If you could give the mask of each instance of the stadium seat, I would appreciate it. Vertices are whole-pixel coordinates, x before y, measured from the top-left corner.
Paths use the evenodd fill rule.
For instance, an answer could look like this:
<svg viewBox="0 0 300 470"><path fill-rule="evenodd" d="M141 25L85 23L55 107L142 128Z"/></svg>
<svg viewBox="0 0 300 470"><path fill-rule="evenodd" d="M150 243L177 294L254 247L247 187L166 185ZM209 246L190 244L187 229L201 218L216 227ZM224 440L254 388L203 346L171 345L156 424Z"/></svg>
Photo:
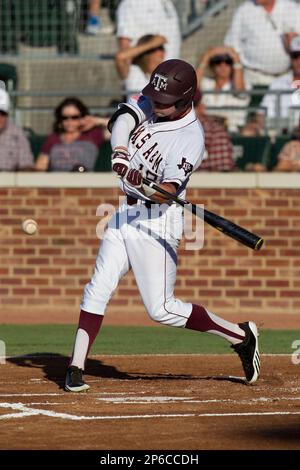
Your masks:
<svg viewBox="0 0 300 470"><path fill-rule="evenodd" d="M109 141L107 141L101 147L95 164L94 171L101 172L108 172L112 171L111 168L111 155L112 151L111 146Z"/></svg>
<svg viewBox="0 0 300 470"><path fill-rule="evenodd" d="M47 136L45 135L41 135L37 134L29 128L24 128L24 131L29 141L34 159L35 160L36 160L38 155L39 155L41 148Z"/></svg>
<svg viewBox="0 0 300 470"><path fill-rule="evenodd" d="M234 157L236 165L239 169L244 170L248 163L260 163L264 165L268 168L270 167L270 159L271 141L268 136L252 137L236 135L232 135L231 138L234 150Z"/></svg>
<svg viewBox="0 0 300 470"><path fill-rule="evenodd" d="M1 80L5 83L7 91L9 93L17 88L17 70L16 66L6 63L0 63L0 80Z"/></svg>

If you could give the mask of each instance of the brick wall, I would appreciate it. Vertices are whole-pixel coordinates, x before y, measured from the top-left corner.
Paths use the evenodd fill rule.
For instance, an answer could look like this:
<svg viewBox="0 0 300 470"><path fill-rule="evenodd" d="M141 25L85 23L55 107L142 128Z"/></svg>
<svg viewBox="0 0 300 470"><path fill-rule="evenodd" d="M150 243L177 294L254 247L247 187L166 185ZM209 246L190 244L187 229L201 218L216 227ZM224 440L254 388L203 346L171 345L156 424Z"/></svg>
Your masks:
<svg viewBox="0 0 300 470"><path fill-rule="evenodd" d="M183 299L204 304L212 311L220 314L262 311L266 314L279 313L297 313L300 302L300 189L199 189L193 188L188 191L188 198L193 202L203 203L210 209L263 236L267 241L260 253L245 248L206 225L204 250L198 251L186 251L180 248L176 294ZM99 218L96 214L96 207L103 202L117 204L119 193L116 188L88 189L78 188L72 189L48 188L0 187L0 312L29 310L44 313L59 309L63 311L77 311L83 287L91 275L99 243L95 231ZM139 311L144 312L133 277L130 273L122 282L110 305L110 310L127 313ZM26 218L35 218L39 224L38 235L26 236L21 230L21 222Z"/></svg>

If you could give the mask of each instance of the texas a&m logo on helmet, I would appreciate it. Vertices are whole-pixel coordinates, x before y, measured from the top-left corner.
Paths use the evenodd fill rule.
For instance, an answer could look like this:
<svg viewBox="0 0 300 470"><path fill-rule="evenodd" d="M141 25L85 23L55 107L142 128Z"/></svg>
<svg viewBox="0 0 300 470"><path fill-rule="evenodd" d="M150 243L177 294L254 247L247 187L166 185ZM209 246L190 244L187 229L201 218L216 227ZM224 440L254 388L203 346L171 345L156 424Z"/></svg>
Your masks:
<svg viewBox="0 0 300 470"><path fill-rule="evenodd" d="M151 84L154 85L154 89L157 91L166 90L167 88L167 84L168 78L158 73L155 73L152 81Z"/></svg>

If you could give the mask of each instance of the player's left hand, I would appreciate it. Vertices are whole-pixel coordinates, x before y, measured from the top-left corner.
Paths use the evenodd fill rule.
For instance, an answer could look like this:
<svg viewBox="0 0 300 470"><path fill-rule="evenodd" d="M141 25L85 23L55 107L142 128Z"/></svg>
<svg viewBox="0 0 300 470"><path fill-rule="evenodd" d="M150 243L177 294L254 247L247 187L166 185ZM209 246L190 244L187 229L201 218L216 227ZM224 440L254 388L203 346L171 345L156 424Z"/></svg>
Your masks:
<svg viewBox="0 0 300 470"><path fill-rule="evenodd" d="M136 169L130 169L127 173L124 179L124 182L129 184L130 185L135 187L136 188L141 188L142 186L142 181L143 175L141 171Z"/></svg>

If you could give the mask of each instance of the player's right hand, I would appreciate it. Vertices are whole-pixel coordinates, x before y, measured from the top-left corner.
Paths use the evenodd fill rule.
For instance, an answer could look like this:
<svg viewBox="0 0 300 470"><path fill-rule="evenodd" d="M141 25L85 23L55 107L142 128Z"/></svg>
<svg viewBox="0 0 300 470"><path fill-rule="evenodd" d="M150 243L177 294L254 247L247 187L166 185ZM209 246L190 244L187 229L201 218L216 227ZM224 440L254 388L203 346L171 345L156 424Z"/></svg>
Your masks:
<svg viewBox="0 0 300 470"><path fill-rule="evenodd" d="M123 178L126 174L128 170L130 162L129 160L129 156L130 156L127 150L123 148L115 148L112 154L112 170L121 178Z"/></svg>

